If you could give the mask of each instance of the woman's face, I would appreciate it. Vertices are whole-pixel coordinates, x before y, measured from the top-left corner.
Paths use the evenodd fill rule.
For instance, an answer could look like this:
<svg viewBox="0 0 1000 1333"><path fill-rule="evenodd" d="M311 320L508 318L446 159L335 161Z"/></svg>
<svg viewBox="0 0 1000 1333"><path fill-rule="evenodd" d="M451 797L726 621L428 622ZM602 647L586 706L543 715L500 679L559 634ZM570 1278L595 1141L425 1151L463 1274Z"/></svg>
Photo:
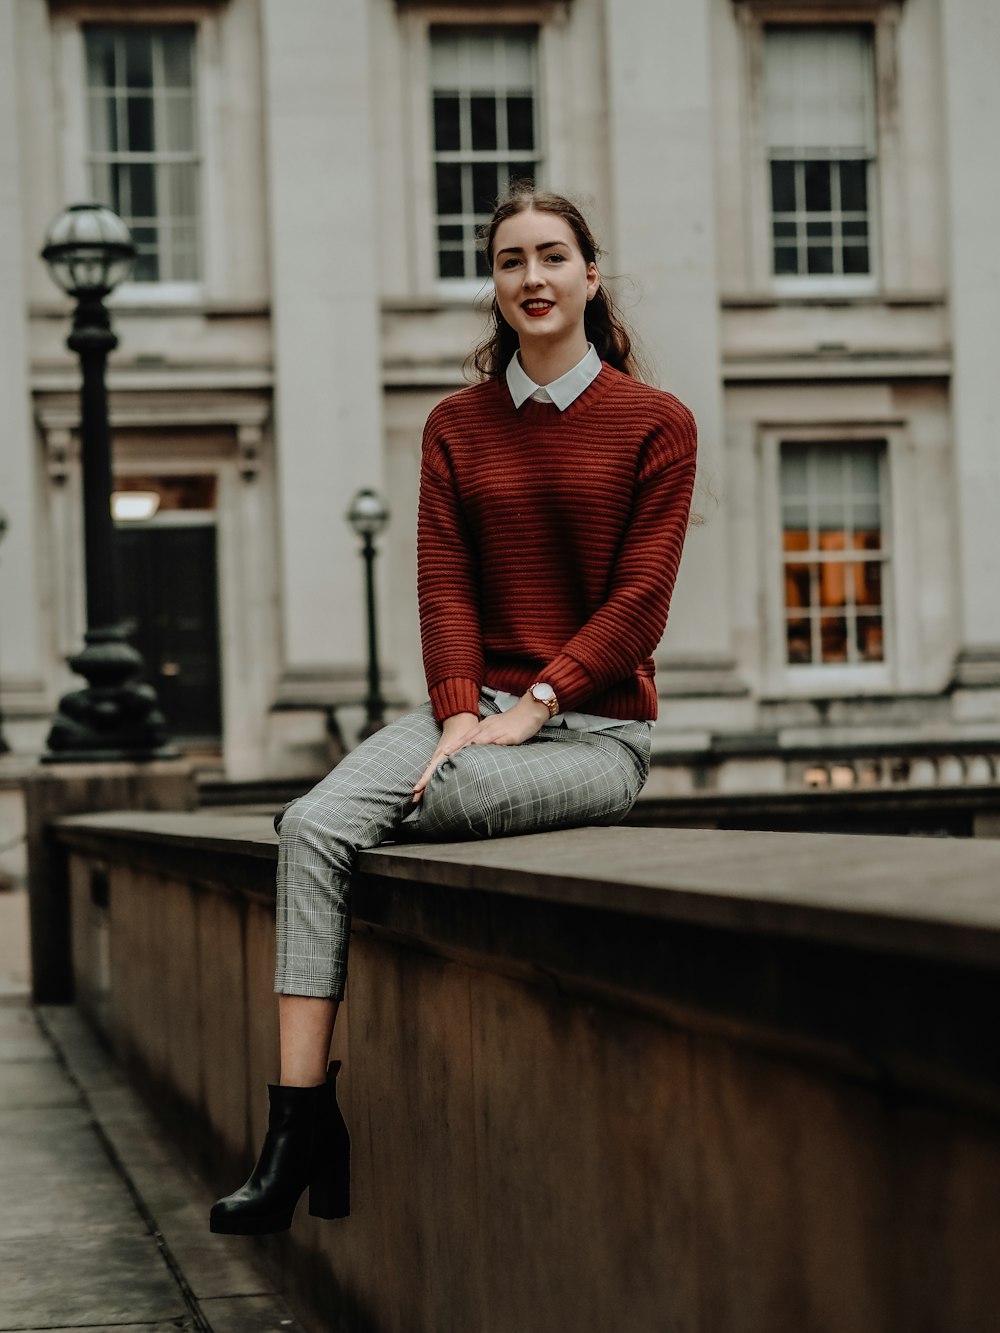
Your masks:
<svg viewBox="0 0 1000 1333"><path fill-rule="evenodd" d="M569 223L558 215L529 208L502 221L495 234L492 273L499 311L524 345L525 340L544 339L546 343L559 343L583 337L585 304L599 289L600 276L595 263L586 263Z"/></svg>

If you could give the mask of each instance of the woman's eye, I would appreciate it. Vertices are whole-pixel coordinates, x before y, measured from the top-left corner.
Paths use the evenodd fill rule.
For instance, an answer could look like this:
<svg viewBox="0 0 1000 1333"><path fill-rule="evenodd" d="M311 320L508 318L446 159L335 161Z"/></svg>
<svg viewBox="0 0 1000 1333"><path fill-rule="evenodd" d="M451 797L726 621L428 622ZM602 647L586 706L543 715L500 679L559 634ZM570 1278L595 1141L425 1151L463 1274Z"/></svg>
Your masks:
<svg viewBox="0 0 1000 1333"><path fill-rule="evenodd" d="M502 268L507 269L511 268L517 265L519 262L516 258L510 257L503 261L501 265Z"/></svg>
<svg viewBox="0 0 1000 1333"><path fill-rule="evenodd" d="M565 258L564 256L558 253L552 252L547 257L550 261L554 261L560 263L564 262Z"/></svg>

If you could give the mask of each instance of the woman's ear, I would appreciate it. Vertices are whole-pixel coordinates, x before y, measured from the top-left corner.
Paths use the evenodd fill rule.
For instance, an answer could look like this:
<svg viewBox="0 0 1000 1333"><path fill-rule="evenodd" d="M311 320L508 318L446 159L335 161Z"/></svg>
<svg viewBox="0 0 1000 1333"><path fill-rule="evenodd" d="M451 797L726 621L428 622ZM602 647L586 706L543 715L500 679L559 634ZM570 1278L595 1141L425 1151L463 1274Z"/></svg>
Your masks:
<svg viewBox="0 0 1000 1333"><path fill-rule="evenodd" d="M591 300L597 293L601 284L601 276L596 264L592 262L588 265L587 272L587 301Z"/></svg>

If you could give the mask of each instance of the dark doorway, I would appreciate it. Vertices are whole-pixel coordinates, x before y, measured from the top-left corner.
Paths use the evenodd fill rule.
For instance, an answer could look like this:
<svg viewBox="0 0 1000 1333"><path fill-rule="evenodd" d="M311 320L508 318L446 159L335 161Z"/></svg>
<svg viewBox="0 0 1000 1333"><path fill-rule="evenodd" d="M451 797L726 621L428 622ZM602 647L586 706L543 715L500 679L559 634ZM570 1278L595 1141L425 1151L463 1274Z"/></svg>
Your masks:
<svg viewBox="0 0 1000 1333"><path fill-rule="evenodd" d="M215 525L194 526L118 525L117 536L123 614L135 622L134 643L146 662L146 679L154 684L173 739L218 738L222 732L218 620L216 536Z"/></svg>

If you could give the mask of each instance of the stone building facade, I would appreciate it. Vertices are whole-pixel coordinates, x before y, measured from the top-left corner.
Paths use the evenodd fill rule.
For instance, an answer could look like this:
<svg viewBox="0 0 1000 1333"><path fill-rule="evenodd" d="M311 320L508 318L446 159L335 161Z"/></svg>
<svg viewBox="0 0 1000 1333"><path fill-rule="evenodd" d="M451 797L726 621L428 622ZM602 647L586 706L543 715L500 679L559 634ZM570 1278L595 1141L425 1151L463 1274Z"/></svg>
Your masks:
<svg viewBox="0 0 1000 1333"><path fill-rule="evenodd" d="M422 420L438 398L464 384L463 360L484 325L474 227L508 177L527 176L582 199L607 250L603 266L641 339L652 377L694 408L701 435L700 524L692 529L658 669L662 706L655 739L662 789L996 778L1000 735L1000 432L995 394L1000 322L1000 166L992 142L1000 127L1000 14L993 0L244 0L4 0L0 5L0 281L8 314L0 330L0 390L8 426L0 457L0 500L11 522L0 556L0 693L8 738L23 753L39 750L84 624L75 364L64 345L69 313L37 257L48 222L68 203L97 195L127 218L142 250L135 278L112 298L120 347L110 368L117 486L159 499L153 518L121 527L129 596L146 609L142 644L183 736L236 780L321 769L330 709L349 739L365 685L362 568L344 512L358 487L379 488L393 510L380 561L380 628L390 696L401 705L423 698L414 595L414 513Z"/></svg>

